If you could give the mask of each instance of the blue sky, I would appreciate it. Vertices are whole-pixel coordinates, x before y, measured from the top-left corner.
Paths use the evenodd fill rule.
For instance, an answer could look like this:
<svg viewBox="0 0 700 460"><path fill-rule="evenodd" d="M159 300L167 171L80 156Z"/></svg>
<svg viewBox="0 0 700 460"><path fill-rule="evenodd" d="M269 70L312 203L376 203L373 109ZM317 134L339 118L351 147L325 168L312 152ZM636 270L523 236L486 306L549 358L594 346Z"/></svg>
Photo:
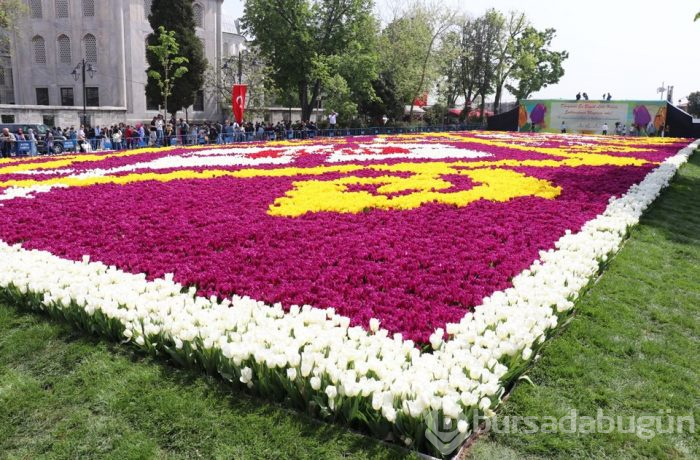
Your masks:
<svg viewBox="0 0 700 460"><path fill-rule="evenodd" d="M579 91L586 91L591 98L598 98L609 91L615 99L659 99L656 89L664 82L674 86L674 100L683 99L692 91L700 91L700 21L694 23L693 18L700 9L700 1L684 0L587 0L581 1L557 0L444 0L433 3L459 8L464 13L478 15L491 6L503 11L515 10L524 11L537 28L557 28L557 37L553 45L557 49L566 49L571 56L564 64L566 74L558 84L542 90L533 96L545 98L572 98ZM239 17L243 10L243 0L224 0L224 14ZM377 10L386 20L397 1L377 0Z"/></svg>

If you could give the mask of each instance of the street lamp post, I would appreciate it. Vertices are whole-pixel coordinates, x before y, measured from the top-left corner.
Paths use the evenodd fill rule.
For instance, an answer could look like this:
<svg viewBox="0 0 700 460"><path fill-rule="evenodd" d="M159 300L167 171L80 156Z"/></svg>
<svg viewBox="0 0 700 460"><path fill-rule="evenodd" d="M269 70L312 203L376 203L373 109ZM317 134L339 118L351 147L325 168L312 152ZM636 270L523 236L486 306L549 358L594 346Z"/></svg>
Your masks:
<svg viewBox="0 0 700 460"><path fill-rule="evenodd" d="M242 84L242 78L243 68L242 64L243 56L243 49L240 49L238 55L238 66L237 70L238 74L238 85Z"/></svg>
<svg viewBox="0 0 700 460"><path fill-rule="evenodd" d="M83 113L81 123L82 126L87 126L86 101L87 97L86 86L86 73L90 74L90 78L94 78L94 76L97 70L92 64L88 62L83 58L76 66L71 73L74 77L75 81L82 77L83 110Z"/></svg>
<svg viewBox="0 0 700 460"><path fill-rule="evenodd" d="M243 60L247 50L246 46L243 44L239 44L234 47L238 50L237 57L237 83L242 85L243 65ZM230 64L234 60L235 56L231 56L226 59L221 69L227 70L231 68Z"/></svg>
<svg viewBox="0 0 700 460"><path fill-rule="evenodd" d="M234 45L238 55L232 55L225 59L222 68L225 74L229 78L233 78L234 83L242 84L243 70L243 62L248 53L247 48L244 43ZM237 61L235 70L236 74L235 75L233 66L234 60ZM250 64L255 64L254 59Z"/></svg>

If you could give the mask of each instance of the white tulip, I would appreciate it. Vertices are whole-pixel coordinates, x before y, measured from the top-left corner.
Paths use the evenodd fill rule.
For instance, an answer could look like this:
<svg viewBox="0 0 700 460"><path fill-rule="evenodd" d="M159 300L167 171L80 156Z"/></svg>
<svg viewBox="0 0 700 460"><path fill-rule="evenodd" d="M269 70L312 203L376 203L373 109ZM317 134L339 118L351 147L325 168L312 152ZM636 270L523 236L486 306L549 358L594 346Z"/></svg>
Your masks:
<svg viewBox="0 0 700 460"><path fill-rule="evenodd" d="M466 433L469 427L468 423L464 420L459 420L457 426L458 432L462 434Z"/></svg>
<svg viewBox="0 0 700 460"><path fill-rule="evenodd" d="M252 382L253 373L251 368L247 367L243 367L245 368L241 369L241 373L240 382L246 384Z"/></svg>

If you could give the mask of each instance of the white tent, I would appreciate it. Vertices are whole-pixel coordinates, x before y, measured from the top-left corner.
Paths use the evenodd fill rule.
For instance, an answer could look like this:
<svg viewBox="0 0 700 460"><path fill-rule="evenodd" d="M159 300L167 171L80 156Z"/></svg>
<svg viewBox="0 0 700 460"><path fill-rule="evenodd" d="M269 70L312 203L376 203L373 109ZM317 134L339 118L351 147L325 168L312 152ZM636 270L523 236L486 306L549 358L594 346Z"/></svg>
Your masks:
<svg viewBox="0 0 700 460"><path fill-rule="evenodd" d="M413 115L420 115L425 114L425 110L424 110L420 107L414 104L413 109ZM410 105L406 105L404 113L407 115L410 113L411 107Z"/></svg>

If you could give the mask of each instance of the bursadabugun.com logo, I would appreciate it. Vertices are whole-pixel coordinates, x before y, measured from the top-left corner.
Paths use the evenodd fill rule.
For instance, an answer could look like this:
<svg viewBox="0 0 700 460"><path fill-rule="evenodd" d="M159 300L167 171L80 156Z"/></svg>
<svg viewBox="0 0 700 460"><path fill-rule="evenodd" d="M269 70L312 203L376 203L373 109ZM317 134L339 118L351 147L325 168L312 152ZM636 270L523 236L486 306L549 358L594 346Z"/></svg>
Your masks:
<svg viewBox="0 0 700 460"><path fill-rule="evenodd" d="M428 441L443 455L449 455L460 447L471 433L471 427L476 425L471 425L464 415L461 415L459 419L455 421L448 417L442 417L438 411L433 411L425 415L426 429L425 434Z"/></svg>
<svg viewBox="0 0 700 460"><path fill-rule="evenodd" d="M671 414L669 410L663 410L653 415L632 416L626 415L606 415L602 409L598 409L595 416L582 416L575 410L571 410L568 415L562 417L546 416L500 416L496 414L491 417L477 415L471 420L464 418L455 420L441 416L439 412L434 411L426 415L425 419L427 427L425 433L427 440L443 455L449 455L459 448L476 427L483 433L493 432L500 434L520 433L525 434L544 433L585 434L601 433L606 434L615 432L625 434L631 434L647 441L659 434L684 433L695 433L695 420L692 415L678 416Z"/></svg>

